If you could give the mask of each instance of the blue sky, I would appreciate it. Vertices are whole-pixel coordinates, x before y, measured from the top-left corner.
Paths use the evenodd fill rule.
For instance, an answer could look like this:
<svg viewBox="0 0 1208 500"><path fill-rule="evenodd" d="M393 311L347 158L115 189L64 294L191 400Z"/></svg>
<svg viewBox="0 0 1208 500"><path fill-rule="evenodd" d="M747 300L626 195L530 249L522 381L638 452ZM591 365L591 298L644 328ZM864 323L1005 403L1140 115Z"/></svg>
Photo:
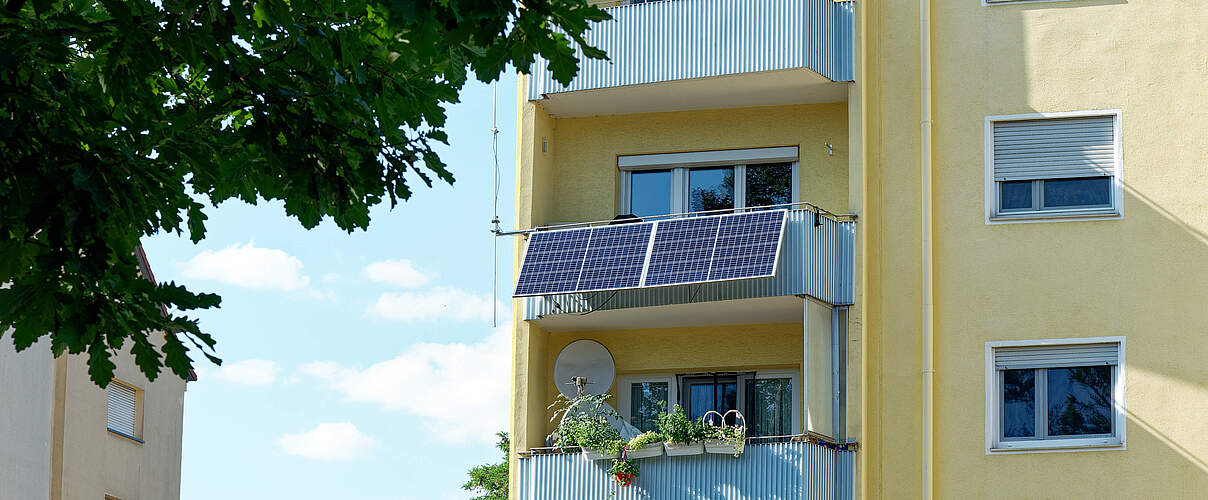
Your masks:
<svg viewBox="0 0 1208 500"><path fill-rule="evenodd" d="M328 222L307 232L276 203L247 204L231 201L209 211L207 239L197 245L174 235L158 235L143 242L157 279L188 284L192 290L217 292L224 298L222 308L196 314L205 329L216 336L223 368L199 361L199 381L189 384L185 399L182 499L188 500L289 498L293 500L342 498L378 500L467 498L460 486L472 466L500 459L493 432L506 429L510 348L511 239L499 240L498 328L491 327L492 237L488 231L492 208L492 162L490 136L491 86L473 83L449 111L450 146L439 151L457 178L456 184L424 188L416 182L413 198L391 211L383 206L374 211L370 230L347 234ZM513 216L516 76L507 73L498 88L499 157L501 170L500 211L505 228L511 228Z"/></svg>

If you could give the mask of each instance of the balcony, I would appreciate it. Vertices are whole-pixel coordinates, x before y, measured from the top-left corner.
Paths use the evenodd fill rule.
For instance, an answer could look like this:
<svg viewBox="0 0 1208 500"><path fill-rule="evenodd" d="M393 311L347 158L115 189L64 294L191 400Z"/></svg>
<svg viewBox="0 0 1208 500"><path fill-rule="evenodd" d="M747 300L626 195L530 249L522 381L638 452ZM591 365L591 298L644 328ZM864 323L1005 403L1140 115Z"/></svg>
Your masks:
<svg viewBox="0 0 1208 500"><path fill-rule="evenodd" d="M649 288L537 296L523 299L523 317L550 331L575 331L604 329L645 328L709 324L732 324L801 321L801 296L807 296L830 306L844 306L853 304L853 270L855 222L848 217L835 217L818 213L814 208L788 210L778 269L773 277Z"/></svg>
<svg viewBox="0 0 1208 500"><path fill-rule="evenodd" d="M550 115L562 117L643 112L847 101L847 87L842 83L853 80L853 3L830 0L666 0L607 8L613 19L593 24L586 36L588 43L605 51L610 60L583 60L579 74L565 87L553 80L545 60L538 59L529 82L528 99L540 102Z"/></svg>
<svg viewBox="0 0 1208 500"><path fill-rule="evenodd" d="M801 499L839 500L852 498L856 451L812 442L783 442L764 444L749 443L741 457L708 454L682 457L664 456L640 460L640 475L629 487L618 487L607 472L609 460L589 461L579 453L535 454L519 459L519 500L536 500L583 498L648 499Z"/></svg>

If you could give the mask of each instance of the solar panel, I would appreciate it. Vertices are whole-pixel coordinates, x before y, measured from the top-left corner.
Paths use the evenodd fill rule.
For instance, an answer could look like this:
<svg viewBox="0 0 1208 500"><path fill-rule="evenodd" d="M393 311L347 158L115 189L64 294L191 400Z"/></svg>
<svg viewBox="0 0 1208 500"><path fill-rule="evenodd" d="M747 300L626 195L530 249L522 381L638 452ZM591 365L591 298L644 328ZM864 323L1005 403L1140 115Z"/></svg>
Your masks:
<svg viewBox="0 0 1208 500"><path fill-rule="evenodd" d="M710 281L772 276L775 272L786 212L782 210L749 212L721 217L714 254L708 277Z"/></svg>
<svg viewBox="0 0 1208 500"><path fill-rule="evenodd" d="M650 239L653 229L653 223L631 223L593 228L578 283L577 291L582 292L639 287Z"/></svg>
<svg viewBox="0 0 1208 500"><path fill-rule="evenodd" d="M716 216L666 220L658 222L645 279L643 286L657 286L698 282L707 280L720 218Z"/></svg>
<svg viewBox="0 0 1208 500"><path fill-rule="evenodd" d="M592 228L551 231L539 231L530 236L514 295L518 296L541 295L559 293L570 293L576 290Z"/></svg>

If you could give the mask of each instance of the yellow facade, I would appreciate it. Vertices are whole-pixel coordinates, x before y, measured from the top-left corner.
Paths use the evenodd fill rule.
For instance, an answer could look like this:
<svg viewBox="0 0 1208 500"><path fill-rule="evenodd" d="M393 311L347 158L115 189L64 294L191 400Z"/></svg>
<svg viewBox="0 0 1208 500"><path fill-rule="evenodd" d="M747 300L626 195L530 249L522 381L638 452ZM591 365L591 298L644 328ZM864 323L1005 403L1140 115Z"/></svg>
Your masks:
<svg viewBox="0 0 1208 500"><path fill-rule="evenodd" d="M933 131L934 353L934 498L1202 498L1208 487L1208 418L1208 371L1202 362L1208 311L1201 303L1208 283L1208 214L1203 159L1208 157L1208 119L1198 110L1208 97L1204 61L1208 14L1195 2L1071 1L982 6L979 2L931 1ZM921 203L919 3L908 2L858 3L862 58L856 84L864 97L865 199L861 222L866 280L862 449L863 493L868 498L909 498L923 495ZM988 455L985 450L985 342L1003 340L1115 336L1127 338L1127 446L1120 450ZM1121 110L1123 217L1118 220L989 225L984 221L985 116L1100 109Z"/></svg>
<svg viewBox="0 0 1208 500"><path fill-rule="evenodd" d="M801 149L801 198L832 211L856 213L855 302L848 317L846 436L860 442L856 495L865 498L922 498L929 473L933 498L1202 498L1208 489L1208 351L1208 284L1208 139L1208 115L1199 109L1208 101L1208 12L1194 1L1134 2L1099 0L1000 3L929 0L931 110L931 200L924 199L922 112L924 103L919 2L855 2L855 81L848 86L848 102L569 118L552 118L520 88L517 227L612 218L618 206L617 155L794 145ZM1126 340L1124 447L1002 454L986 452L986 342L1123 336ZM986 120L987 116L1119 109L1123 216L1117 219L986 223ZM577 338L594 338L613 350L620 373L687 369L688 365L726 367L816 365L803 358L801 325L758 325L751 331L785 332L759 340L768 348L727 363L725 347L702 346L681 359L665 352L684 344L678 336L729 335L747 327L729 326L599 332L546 332L516 315L514 426L516 451L539 445L549 428L544 409L556 387L531 383L533 373L547 379L559 348ZM931 208L933 383L931 453L927 455L924 428L924 205ZM807 413L829 402L808 395ZM823 143L838 145L829 156Z"/></svg>

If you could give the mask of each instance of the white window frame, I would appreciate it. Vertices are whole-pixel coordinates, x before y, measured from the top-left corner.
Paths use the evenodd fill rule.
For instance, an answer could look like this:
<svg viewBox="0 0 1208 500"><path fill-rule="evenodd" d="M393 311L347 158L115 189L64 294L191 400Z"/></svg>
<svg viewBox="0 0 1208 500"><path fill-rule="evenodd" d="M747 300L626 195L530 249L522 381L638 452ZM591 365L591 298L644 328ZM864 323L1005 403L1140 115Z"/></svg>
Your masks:
<svg viewBox="0 0 1208 500"><path fill-rule="evenodd" d="M769 370L767 371L757 371L754 378L757 380L762 379L770 379L789 378L793 388L792 399L792 407L791 426L795 433L803 433L804 431L801 421L802 397L804 394L804 388L801 384L801 370ZM743 404L745 408L745 400Z"/></svg>
<svg viewBox="0 0 1208 500"><path fill-rule="evenodd" d="M132 418L133 432L128 434L121 429L115 429L108 426L109 413L114 411L110 404L110 397L109 392L113 388L106 388L106 428L109 433L141 444L145 443L143 436L144 390L133 384L115 378L110 381L111 386L124 388L132 392L134 396L134 405Z"/></svg>
<svg viewBox="0 0 1208 500"><path fill-rule="evenodd" d="M985 342L985 399L985 449L987 455L999 454L1109 450L1126 450L1127 414L1125 400L1125 359L1126 345L1124 336L1103 337L1002 341ZM1001 348L1013 347L1046 346L1058 347L1072 345L1111 343L1119 344L1117 363L1113 368L1112 403L1113 435L1108 437L1097 437L1003 441L999 439L1001 432L1001 376L994 363L994 350Z"/></svg>
<svg viewBox="0 0 1208 500"><path fill-rule="evenodd" d="M987 225L1019 223L1122 219L1123 215L1123 188L1122 175L1123 157L1121 135L1122 125L1120 108L1119 109L1091 110L985 116L984 125L985 189L985 221ZM993 174L994 169L993 128L995 122L1027 120L1086 117L1114 116L1114 143L1116 160L1111 178L1112 182L1111 196L1112 202L1110 207L1078 208L1046 210L1015 211L1004 213L998 212L1000 190ZM1033 198L1038 195L1034 191Z"/></svg>
<svg viewBox="0 0 1208 500"><path fill-rule="evenodd" d="M629 155L618 156L618 167L621 172L619 204L619 214L631 214L631 174L636 171L659 170L671 170L670 215L688 212L688 176L690 168L713 167L733 167L735 171L734 203L738 211L746 207L746 166L770 163L790 163L792 170L792 203L800 203L800 175L798 147L793 146L690 152Z"/></svg>
<svg viewBox="0 0 1208 500"><path fill-rule="evenodd" d="M700 374L695 372L687 372L677 374L670 373L648 374L623 376L618 378L617 393L618 411L625 422L629 423L632 405L630 390L632 384L645 382L668 383L668 393L667 410L680 402L678 376L694 376ZM792 410L791 425L795 433L802 433L802 409L804 393L804 388L801 384L801 375L800 370L786 370L777 370L755 371L754 379L766 379L789 378L793 387L792 395ZM738 403L745 409L745 400ZM744 389L740 388L738 392L742 393ZM739 376L740 382L743 377Z"/></svg>
<svg viewBox="0 0 1208 500"><path fill-rule="evenodd" d="M618 411L625 422L629 423L631 414L632 399L631 394L631 385L637 383L666 383L668 387L668 397L665 410L670 410L678 400L678 389L675 374L654 374L652 375L641 375L623 376L618 379Z"/></svg>

